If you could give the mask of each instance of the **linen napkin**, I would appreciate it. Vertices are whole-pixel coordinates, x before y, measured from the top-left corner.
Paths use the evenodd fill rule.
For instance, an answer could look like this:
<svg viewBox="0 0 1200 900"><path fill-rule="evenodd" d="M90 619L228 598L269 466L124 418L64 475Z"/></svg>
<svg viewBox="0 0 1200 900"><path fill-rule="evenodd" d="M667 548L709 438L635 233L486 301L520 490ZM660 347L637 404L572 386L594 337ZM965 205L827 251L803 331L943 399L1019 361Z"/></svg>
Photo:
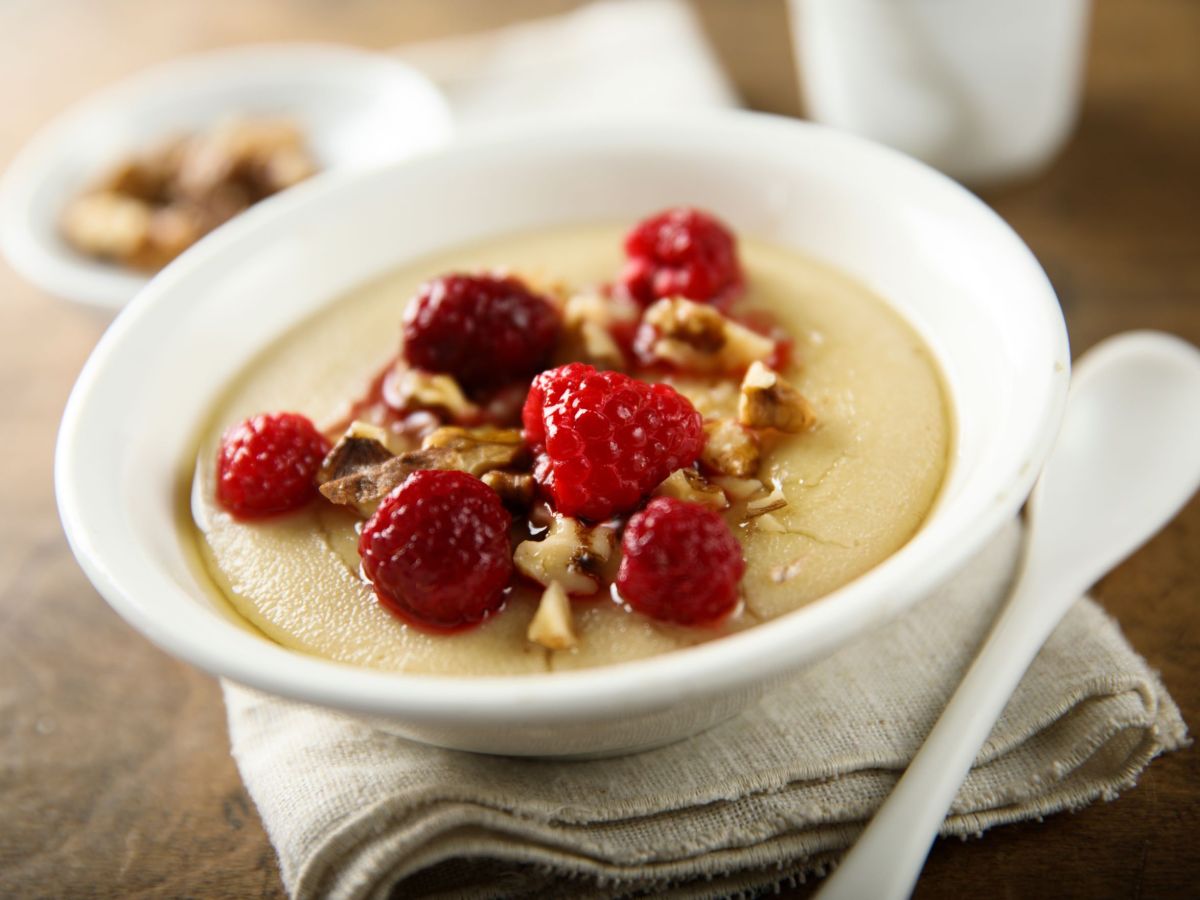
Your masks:
<svg viewBox="0 0 1200 900"><path fill-rule="evenodd" d="M889 791L961 677L998 609L1019 552L1020 528L1014 523L952 583L895 622L797 675L743 715L686 742L632 757L586 762L557 762L486 757L413 744L338 715L225 683L233 755L279 857L284 884L293 897L479 896L616 896L649 891L666 896L727 896L819 873L853 838ZM1077 807L1131 785L1150 758L1186 742L1185 725L1158 678L1124 641L1116 624L1088 599L1081 599L1058 628L1023 680L955 802L942 834L972 834L996 824ZM398 55L427 72L446 91L462 129L528 114L583 108L598 111L728 105L733 96L686 5L676 0L611 0L553 19L401 50Z"/></svg>
<svg viewBox="0 0 1200 900"><path fill-rule="evenodd" d="M1020 552L1021 531L1015 521L951 583L901 618L798 674L742 715L685 742L633 756L582 763L489 757L414 744L333 713L225 684L233 754L279 856L284 883L294 898L387 898L398 884L404 896L621 896L641 891L688 896L727 896L822 871L832 855L849 845L891 788L948 700L998 611ZM974 835L993 825L1073 809L1129 786L1152 757L1186 742L1185 725L1159 679L1125 642L1116 623L1089 599L1078 601L1034 662L982 751L940 831L944 835Z"/></svg>

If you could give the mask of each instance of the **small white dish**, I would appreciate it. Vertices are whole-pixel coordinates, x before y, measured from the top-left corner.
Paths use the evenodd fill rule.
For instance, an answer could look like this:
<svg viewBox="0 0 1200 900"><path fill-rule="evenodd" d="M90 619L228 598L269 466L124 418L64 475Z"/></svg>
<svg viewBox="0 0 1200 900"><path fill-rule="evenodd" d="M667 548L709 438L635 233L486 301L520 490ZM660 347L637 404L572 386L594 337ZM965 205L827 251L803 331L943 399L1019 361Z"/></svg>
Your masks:
<svg viewBox="0 0 1200 900"><path fill-rule="evenodd" d="M947 178L898 153L831 129L757 114L725 112L611 121L561 121L473 138L402 164L302 184L221 228L167 268L118 316L84 367L66 408L56 451L56 496L69 543L92 583L123 617L166 650L208 671L259 689L362 716L380 727L431 744L485 752L547 756L629 752L688 736L738 712L782 677L898 614L961 568L1022 505L1057 433L1069 376L1069 353L1061 311L1049 282L1024 243L986 205ZM740 232L801 250L856 277L891 304L922 334L945 374L954 427L954 451L940 499L916 537L882 564L828 596L768 623L695 647L621 665L544 675L456 678L385 672L331 662L286 649L250 632L219 610L186 552L195 535L181 504L188 494L198 429L229 382L266 346L299 321L353 288L424 255L481 238L566 223L635 221L649 211L681 202L711 209Z"/></svg>
<svg viewBox="0 0 1200 900"><path fill-rule="evenodd" d="M146 70L101 91L67 110L38 133L25 147L0 180L0 248L15 270L47 292L73 301L111 309L120 308L148 283L147 275L86 257L69 246L59 234L58 221L68 201L119 159L171 134L202 130L233 115L277 115L293 119L303 130L323 172L365 168L400 159L447 142L453 130L448 106L437 88L420 72L384 55L332 44L270 44L238 47L182 58Z"/></svg>

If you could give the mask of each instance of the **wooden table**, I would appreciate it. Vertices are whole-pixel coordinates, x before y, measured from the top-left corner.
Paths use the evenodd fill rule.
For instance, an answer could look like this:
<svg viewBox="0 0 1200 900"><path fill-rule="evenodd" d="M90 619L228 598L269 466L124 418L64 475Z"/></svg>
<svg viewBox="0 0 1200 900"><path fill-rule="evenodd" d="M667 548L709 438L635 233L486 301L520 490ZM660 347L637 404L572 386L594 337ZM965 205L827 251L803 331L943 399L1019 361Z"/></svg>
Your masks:
<svg viewBox="0 0 1200 900"><path fill-rule="evenodd" d="M123 896L281 897L274 856L228 754L222 704L214 680L164 655L118 620L88 584L65 547L52 500L52 451L58 418L74 376L107 323L105 317L42 295L0 262L0 444L9 456L0 538L0 897ZM1110 333L1137 327L1165 328L1200 345L1200 8L1194 0L1101 0L1096 11L1086 102L1077 135L1053 167L1033 183L983 194L1034 249L1060 293L1076 354ZM324 38L380 47L569 8L569 0L440 0L394 4L216 0L187 5L127 0L0 2L1 167L38 126L69 102L116 77L181 52L263 38ZM1116 800L1045 821L997 828L981 840L936 845L917 891L919 897L989 896L1200 897L1200 754L1194 748L1154 761L1137 787ZM1200 504L1195 500L1167 530L1101 584L1097 594L1136 648L1159 670L1191 723L1200 720ZM780 3L707 0L698 5L724 59L751 105L790 113L798 108Z"/></svg>

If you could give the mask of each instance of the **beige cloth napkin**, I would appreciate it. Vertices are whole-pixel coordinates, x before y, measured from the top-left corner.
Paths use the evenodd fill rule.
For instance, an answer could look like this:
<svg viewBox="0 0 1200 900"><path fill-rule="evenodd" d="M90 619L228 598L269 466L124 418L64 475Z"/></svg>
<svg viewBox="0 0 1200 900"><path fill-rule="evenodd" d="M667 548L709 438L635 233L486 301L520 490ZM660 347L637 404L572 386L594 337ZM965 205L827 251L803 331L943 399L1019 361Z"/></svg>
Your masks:
<svg viewBox="0 0 1200 900"><path fill-rule="evenodd" d="M385 898L398 885L403 896L617 896L644 890L688 896L723 896L820 872L834 852L849 845L915 752L965 670L998 610L1019 553L1022 533L1014 522L953 582L895 622L801 672L750 711L691 740L631 757L585 762L558 762L487 757L417 745L325 711L225 685L233 754L278 853L285 885L295 898ZM993 825L1072 809L1130 786L1150 759L1187 741L1185 726L1159 679L1126 643L1114 621L1087 598L1073 607L1031 667L977 760L941 834L973 835Z"/></svg>
<svg viewBox="0 0 1200 900"><path fill-rule="evenodd" d="M324 711L225 684L233 754L278 853L284 882L294 897L387 897L394 888L405 896L609 896L644 891L685 896L724 896L819 872L834 853L849 844L913 754L963 672L994 616L1018 552L1019 530L1014 524L956 581L899 620L801 673L742 716L684 743L632 757L592 762L552 762L491 758L416 745ZM1185 725L1158 678L1125 643L1115 623L1088 599L1079 601L1035 662L980 756L943 829L943 834L974 834L992 825L1076 807L1130 785L1151 757L1186 741ZM609 0L553 20L399 51L443 85L462 126L563 109L622 110L727 105L733 96L686 6L676 0Z"/></svg>

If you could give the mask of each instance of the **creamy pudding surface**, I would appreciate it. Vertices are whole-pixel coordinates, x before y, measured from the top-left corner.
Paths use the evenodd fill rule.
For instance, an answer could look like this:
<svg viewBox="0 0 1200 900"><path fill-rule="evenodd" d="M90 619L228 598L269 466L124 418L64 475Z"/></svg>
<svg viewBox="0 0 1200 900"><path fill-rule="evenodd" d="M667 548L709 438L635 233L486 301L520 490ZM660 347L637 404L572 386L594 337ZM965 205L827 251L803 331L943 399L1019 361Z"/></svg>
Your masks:
<svg viewBox="0 0 1200 900"><path fill-rule="evenodd" d="M454 633L432 633L407 623L382 605L361 573L357 547L361 515L318 498L295 512L269 518L239 521L215 500L216 458L222 434L230 425L267 409L301 412L322 428L346 421L348 409L398 350L403 310L422 282L445 272L508 271L546 292L552 284L571 294L610 281L620 268L623 226L565 227L495 239L419 260L338 301L264 350L219 402L201 436L191 500L200 553L215 585L236 611L269 638L289 648L342 662L390 670L448 675L518 674L597 666L640 658L714 639L787 613L847 583L888 557L913 536L934 503L947 465L951 436L948 407L936 365L916 333L884 303L852 279L798 254L740 236L738 245L747 287L732 312L749 320L763 312L795 341L791 363L780 372L810 403L818 424L804 433L774 435L764 446L758 475L772 497L769 515L749 519L737 501L726 517L746 556L738 609L715 625L682 626L650 618L621 605L605 587L593 597L573 597L570 604L578 644L570 649L550 649L526 637L543 591L535 584L514 586L502 609L474 628ZM660 375L687 397L706 419L736 414L738 385L696 376Z"/></svg>

